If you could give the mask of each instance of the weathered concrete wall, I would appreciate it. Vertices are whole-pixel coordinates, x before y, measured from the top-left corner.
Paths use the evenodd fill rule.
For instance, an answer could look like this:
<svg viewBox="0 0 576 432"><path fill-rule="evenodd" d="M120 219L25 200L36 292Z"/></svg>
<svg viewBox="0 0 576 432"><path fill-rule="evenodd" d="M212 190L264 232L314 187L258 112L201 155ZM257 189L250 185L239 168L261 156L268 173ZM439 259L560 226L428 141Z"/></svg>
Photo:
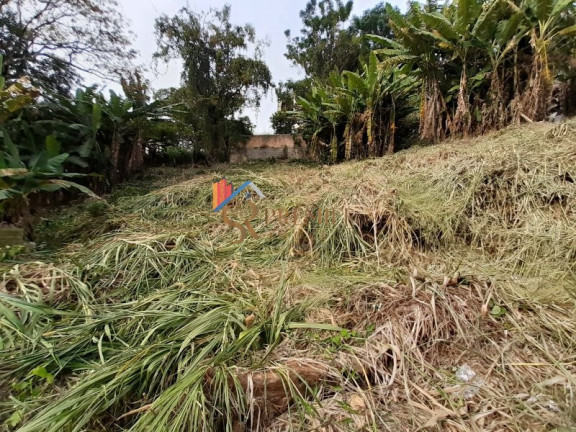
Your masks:
<svg viewBox="0 0 576 432"><path fill-rule="evenodd" d="M303 146L303 141L296 143L292 135L287 134L283 135L257 135L253 136L245 143L237 147L230 155L230 163L238 163L245 162L249 160L255 160L272 158L283 159L295 159L302 158L306 155Z"/></svg>

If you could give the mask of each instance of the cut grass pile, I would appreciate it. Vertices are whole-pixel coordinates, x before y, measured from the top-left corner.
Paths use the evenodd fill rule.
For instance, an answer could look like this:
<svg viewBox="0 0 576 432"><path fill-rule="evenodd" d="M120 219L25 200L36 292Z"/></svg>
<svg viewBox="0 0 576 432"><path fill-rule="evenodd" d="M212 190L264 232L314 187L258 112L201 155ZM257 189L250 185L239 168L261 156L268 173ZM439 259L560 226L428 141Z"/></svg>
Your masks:
<svg viewBox="0 0 576 432"><path fill-rule="evenodd" d="M105 200L80 204L43 223L43 234L55 253L29 257L29 261L4 264L0 293L0 417L4 431L36 432L101 431L399 431L535 431L567 428L576 423L576 304L576 122L561 126L543 125L516 127L479 139L410 150L390 157L329 167L301 163L218 166L209 171L157 169L124 186ZM266 195L251 223L256 235L236 244L240 231L227 226L211 209L212 182L224 176L236 186L252 180ZM240 203L229 215L239 222L252 211ZM473 370L476 376L463 380L463 365ZM296 219L276 216L299 209Z"/></svg>

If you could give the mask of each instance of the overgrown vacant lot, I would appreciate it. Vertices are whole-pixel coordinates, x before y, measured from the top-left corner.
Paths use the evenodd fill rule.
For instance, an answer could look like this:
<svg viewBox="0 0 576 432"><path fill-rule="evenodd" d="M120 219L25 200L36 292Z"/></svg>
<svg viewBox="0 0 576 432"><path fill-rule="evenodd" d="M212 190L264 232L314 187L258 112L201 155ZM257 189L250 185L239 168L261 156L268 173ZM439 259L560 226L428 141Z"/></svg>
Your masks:
<svg viewBox="0 0 576 432"><path fill-rule="evenodd" d="M297 163L153 170L100 201L86 202L44 222L43 234L54 253L33 255L28 262L2 264L5 272L0 290L0 415L6 431L341 431L519 431L568 430L576 423L576 324L574 296L576 284L576 122L559 126L541 125L509 129L487 137L402 152L392 157L328 167ZM224 176L236 186L251 179L267 197L257 203L259 214L251 223L258 235L236 245L240 231L224 225L221 214L212 212L212 183ZM266 220L266 212L308 207L295 221ZM334 210L336 220L318 222L317 209ZM477 373L467 383L464 365ZM243 210L239 208L229 213L238 222Z"/></svg>

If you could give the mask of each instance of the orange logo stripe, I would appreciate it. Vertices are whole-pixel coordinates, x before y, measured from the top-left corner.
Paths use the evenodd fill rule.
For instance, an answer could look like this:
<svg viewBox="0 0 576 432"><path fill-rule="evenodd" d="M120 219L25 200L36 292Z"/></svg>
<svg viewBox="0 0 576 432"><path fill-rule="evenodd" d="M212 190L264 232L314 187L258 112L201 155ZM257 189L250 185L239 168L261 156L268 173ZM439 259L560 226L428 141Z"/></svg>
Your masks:
<svg viewBox="0 0 576 432"><path fill-rule="evenodd" d="M219 206L228 198L232 195L234 190L232 184L228 183L226 179L223 179L218 182L213 183L213 209L215 209Z"/></svg>

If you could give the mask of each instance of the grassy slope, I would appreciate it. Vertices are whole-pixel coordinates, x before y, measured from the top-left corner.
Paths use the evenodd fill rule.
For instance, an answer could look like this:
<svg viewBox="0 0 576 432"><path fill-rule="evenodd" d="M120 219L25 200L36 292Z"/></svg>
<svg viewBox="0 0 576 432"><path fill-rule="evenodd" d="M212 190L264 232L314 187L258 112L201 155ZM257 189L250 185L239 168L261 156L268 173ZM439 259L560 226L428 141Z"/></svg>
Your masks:
<svg viewBox="0 0 576 432"><path fill-rule="evenodd" d="M573 423L576 380L574 294L576 278L576 123L561 126L541 125L509 129L487 137L402 152L389 158L324 167L307 164L255 164L199 170L157 169L117 191L106 202L86 203L56 217L44 228L52 244L69 243L50 258L36 257L5 274L0 301L0 332L5 350L1 353L0 380L14 399L0 402L0 418L11 418L6 430L36 431L101 430L326 430L417 430L424 426L439 430L544 430ZM227 228L211 210L211 182L224 176L236 185L252 179L267 196L252 224L259 235L235 246L238 231ZM335 209L336 221L320 224L315 218L299 217L294 227L264 222L264 211L300 207ZM479 393L468 399L461 397L466 388L454 373L465 362L481 377ZM261 393L262 381L268 382L268 394ZM240 221L241 208L233 216Z"/></svg>

